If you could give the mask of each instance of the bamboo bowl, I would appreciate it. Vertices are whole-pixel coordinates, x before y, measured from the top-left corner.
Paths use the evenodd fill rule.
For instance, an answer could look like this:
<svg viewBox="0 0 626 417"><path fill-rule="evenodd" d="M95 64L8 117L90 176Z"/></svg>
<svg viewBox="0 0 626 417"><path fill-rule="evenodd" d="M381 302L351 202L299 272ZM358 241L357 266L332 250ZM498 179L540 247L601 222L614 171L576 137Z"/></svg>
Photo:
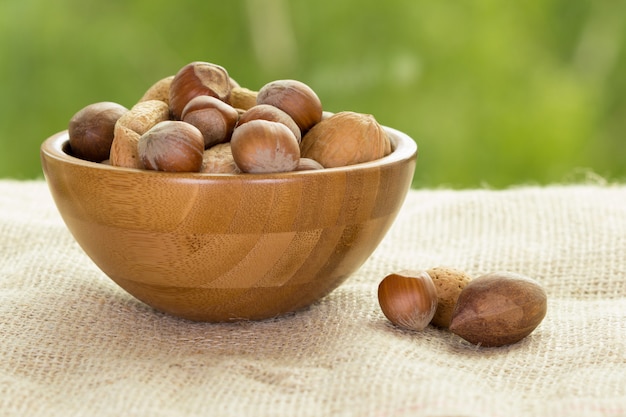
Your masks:
<svg viewBox="0 0 626 417"><path fill-rule="evenodd" d="M83 250L104 273L130 294L157 310L190 320L215 322L265 319L307 307L335 289L364 263L380 242L396 217L410 187L416 163L417 145L404 133L385 127L392 141L393 153L379 160L346 167L275 174L223 174L169 173L122 168L81 160L70 155L67 130L47 138L41 147L42 168L54 201L67 227Z"/></svg>

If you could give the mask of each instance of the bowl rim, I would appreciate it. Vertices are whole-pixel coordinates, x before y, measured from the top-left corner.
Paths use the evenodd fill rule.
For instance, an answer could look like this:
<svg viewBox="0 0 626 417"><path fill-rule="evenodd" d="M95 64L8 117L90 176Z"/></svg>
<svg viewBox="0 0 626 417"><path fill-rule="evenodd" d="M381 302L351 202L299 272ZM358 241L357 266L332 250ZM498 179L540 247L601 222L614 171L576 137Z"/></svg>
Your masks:
<svg viewBox="0 0 626 417"><path fill-rule="evenodd" d="M387 133L392 144L392 152L384 157L371 161L346 166L327 168L316 170L310 170L268 173L213 173L191 172L168 172L115 166L81 159L66 152L65 148L69 145L69 136L68 129L58 132L47 138L40 146L40 153L42 158L50 158L66 164L105 171L118 172L125 172L136 175L155 175L182 178L207 179L243 178L264 180L271 179L285 179L290 177L338 173L373 168L377 169L416 158L418 153L417 143L405 133L390 127L382 126Z"/></svg>

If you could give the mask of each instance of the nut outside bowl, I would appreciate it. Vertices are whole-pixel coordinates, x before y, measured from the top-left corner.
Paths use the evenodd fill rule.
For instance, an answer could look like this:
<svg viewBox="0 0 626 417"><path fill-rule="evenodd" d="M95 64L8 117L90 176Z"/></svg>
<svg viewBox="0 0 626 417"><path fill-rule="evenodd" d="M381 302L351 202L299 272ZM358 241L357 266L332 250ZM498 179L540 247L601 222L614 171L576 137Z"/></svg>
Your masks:
<svg viewBox="0 0 626 417"><path fill-rule="evenodd" d="M104 273L134 297L155 309L184 319L213 322L266 319L305 308L333 291L363 264L376 248L394 221L411 185L417 158L417 146L413 139L399 131L385 127L392 142L392 153L378 160L345 167L272 174L227 174L169 173L117 167L82 160L70 155L68 131L59 132L43 142L40 152L43 172L58 210L70 232L83 250Z"/></svg>

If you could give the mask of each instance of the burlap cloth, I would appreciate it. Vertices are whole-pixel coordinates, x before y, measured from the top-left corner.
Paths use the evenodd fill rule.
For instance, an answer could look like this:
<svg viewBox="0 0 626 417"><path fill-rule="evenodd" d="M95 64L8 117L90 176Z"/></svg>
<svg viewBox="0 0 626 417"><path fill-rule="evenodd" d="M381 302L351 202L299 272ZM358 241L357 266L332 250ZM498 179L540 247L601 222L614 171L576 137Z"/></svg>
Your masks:
<svg viewBox="0 0 626 417"><path fill-rule="evenodd" d="M626 186L596 184L464 191L436 190L411 191L396 222L381 245L361 269L332 294L303 312L257 323L213 324L187 322L156 312L127 295L93 265L67 231L43 181L0 181L0 338L0 416L329 416L626 416ZM535 332L518 344L501 348L476 348L446 331L430 328L418 334L400 330L388 323L379 309L375 291L380 280L395 269L427 268L441 265L463 268L474 276L497 270L510 270L532 276L544 285L549 297L548 315Z"/></svg>

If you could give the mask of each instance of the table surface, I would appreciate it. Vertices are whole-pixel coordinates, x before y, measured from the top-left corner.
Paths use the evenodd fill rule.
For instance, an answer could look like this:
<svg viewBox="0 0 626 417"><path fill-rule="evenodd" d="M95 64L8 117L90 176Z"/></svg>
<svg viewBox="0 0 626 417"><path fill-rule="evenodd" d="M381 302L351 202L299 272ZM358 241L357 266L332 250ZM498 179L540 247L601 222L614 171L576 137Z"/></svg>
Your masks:
<svg viewBox="0 0 626 417"><path fill-rule="evenodd" d="M389 233L366 263L337 290L304 311L265 321L224 324L193 323L158 313L131 297L100 272L75 243L54 206L45 182L0 180L0 335L0 414L4 416L242 416L246 415L299 416L626 416L626 185L588 184L513 187L505 190L412 190ZM460 268L474 277L499 270L525 274L539 281L548 294L548 314L533 334L516 344L498 348L476 347L444 330L430 327L421 332L404 331L389 324L380 310L376 296L377 285L386 274L402 269L426 269L437 266Z"/></svg>

